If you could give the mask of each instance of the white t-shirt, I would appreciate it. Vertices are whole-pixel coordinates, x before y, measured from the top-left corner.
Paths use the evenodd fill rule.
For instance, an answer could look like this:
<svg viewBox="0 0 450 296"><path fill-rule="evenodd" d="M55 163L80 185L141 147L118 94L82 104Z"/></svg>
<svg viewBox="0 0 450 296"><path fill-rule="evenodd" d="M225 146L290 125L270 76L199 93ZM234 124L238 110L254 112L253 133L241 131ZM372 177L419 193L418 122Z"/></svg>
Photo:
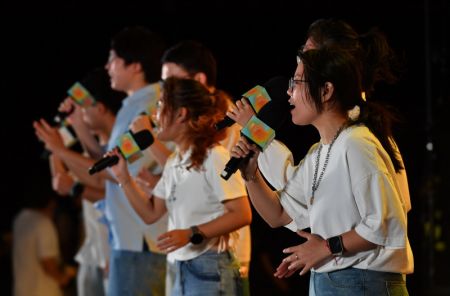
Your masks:
<svg viewBox="0 0 450 296"><path fill-rule="evenodd" d="M83 219L85 232L85 236L83 244L75 257L76 261L82 264L90 265L105 268L108 261L110 251L108 241L108 230L107 226L99 221L102 215L102 213L95 208L94 204L87 200L83 199L82 204Z"/></svg>
<svg viewBox="0 0 450 296"><path fill-rule="evenodd" d="M40 263L41 260L47 258L55 258L59 259L60 255L56 230L54 225L50 219L36 210L24 209L18 214L13 223L13 260L14 282L14 296L40 296L44 295L49 296L61 296L62 292L56 280L46 274Z"/></svg>
<svg viewBox="0 0 450 296"><path fill-rule="evenodd" d="M397 175L388 155L374 135L365 126L352 126L343 131L332 147L327 167L320 184L315 194L314 204L310 205L310 201L315 165L319 144L313 145L306 157L302 160L284 189L279 192L280 202L295 224L291 223L292 230L303 229L311 226L311 232L317 234L326 239L343 233L353 229L363 238L378 245L376 249L351 255L340 256L315 270L319 272L328 272L352 266L356 268L390 272L409 273L413 272L413 258L407 235L407 213L409 205L405 201L409 200L409 192ZM318 179L325 160L329 145L323 145L319 164Z"/></svg>
<svg viewBox="0 0 450 296"><path fill-rule="evenodd" d="M186 170L190 163L190 151L181 156L177 151L167 161L161 178L153 192L155 198L161 198L165 200L169 216L169 230L189 228L194 225L199 225L210 221L224 214L225 208L222 202L247 195L246 194L245 187L242 179L238 172L232 176L227 182L219 176L229 158L229 154L224 147L218 145L208 151L208 155L203 164L203 169L198 171L193 169ZM191 259L200 255L208 250L217 243L219 239L224 239L227 241L226 237L206 239L202 244L196 245L189 243L185 246L168 254L168 259L171 263L175 260L183 261Z"/></svg>

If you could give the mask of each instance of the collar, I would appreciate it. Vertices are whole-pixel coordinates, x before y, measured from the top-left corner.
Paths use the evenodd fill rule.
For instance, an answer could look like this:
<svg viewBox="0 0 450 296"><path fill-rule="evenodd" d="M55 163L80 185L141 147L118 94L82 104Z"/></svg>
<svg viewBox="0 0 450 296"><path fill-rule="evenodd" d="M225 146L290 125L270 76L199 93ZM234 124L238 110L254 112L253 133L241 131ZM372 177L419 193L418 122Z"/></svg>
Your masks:
<svg viewBox="0 0 450 296"><path fill-rule="evenodd" d="M132 102L139 101L143 98L149 97L153 97L153 96L159 99L162 88L162 84L160 82L156 82L148 85L136 91L130 96L127 97L123 100L122 105L125 106L132 103Z"/></svg>

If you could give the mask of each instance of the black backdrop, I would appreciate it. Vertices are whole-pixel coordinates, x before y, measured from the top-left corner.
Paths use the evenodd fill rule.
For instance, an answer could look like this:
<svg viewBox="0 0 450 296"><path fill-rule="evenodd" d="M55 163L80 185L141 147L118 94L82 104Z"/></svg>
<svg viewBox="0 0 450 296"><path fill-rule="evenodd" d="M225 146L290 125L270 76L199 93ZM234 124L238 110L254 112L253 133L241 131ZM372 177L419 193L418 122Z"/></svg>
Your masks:
<svg viewBox="0 0 450 296"><path fill-rule="evenodd" d="M47 164L39 158L42 148L34 136L31 122L41 117L51 118L68 88L88 70L106 63L110 38L123 27L137 24L146 26L163 35L169 45L184 39L197 39L211 48L217 58L219 71L218 86L236 96L253 86L279 74L291 76L295 68L295 52L303 42L307 26L317 18L336 17L346 20L361 34L375 25L385 32L392 46L406 60L406 70L401 81L395 86L380 85L377 89L376 97L395 106L404 117L404 123L396 128L398 142L403 154L408 172L413 209L409 216L410 238L416 260L416 272L408 281L411 294L422 294L434 279L438 285L443 283L439 261L449 259L447 250L435 254L425 231L426 226L428 199L433 198L438 206L447 205L440 196L445 196L448 158L444 152L448 144L443 121L448 107L448 92L444 92L445 76L448 71L448 26L449 8L448 1L435 1L427 6L423 1L361 1L357 4L344 1L240 1L238 5L227 1L172 1L140 4L134 3L107 4L101 8L79 2L71 2L50 7L43 4L23 7L19 4L2 9L1 34L2 103L1 108L2 161L0 227L2 233L9 233L12 218L22 205L25 189L30 179L43 178ZM296 278L286 281L274 281L269 274L260 276L258 271L276 266L281 258L280 249L297 242L297 237L285 230L271 230L255 215L253 226L255 237L252 270L252 290L256 296L269 291L286 294L305 291L307 280ZM444 207L437 221L448 238L446 211ZM429 127L433 130L435 153L427 152L425 148L430 131ZM433 119L434 125L427 125L427 106L434 106ZM8 244L2 241L2 262L7 262ZM10 275L6 274L1 283L1 291L8 290ZM427 98L426 82L429 77L432 87ZM434 194L423 194L430 191L428 186L434 186ZM429 274L432 266L436 267L436 275ZM430 256L436 256L437 265L433 265ZM426 16L430 18L430 29L426 27ZM433 169L429 169L428 163L434 163ZM430 45L430 52L426 51L426 44ZM5 264L1 272L8 272Z"/></svg>

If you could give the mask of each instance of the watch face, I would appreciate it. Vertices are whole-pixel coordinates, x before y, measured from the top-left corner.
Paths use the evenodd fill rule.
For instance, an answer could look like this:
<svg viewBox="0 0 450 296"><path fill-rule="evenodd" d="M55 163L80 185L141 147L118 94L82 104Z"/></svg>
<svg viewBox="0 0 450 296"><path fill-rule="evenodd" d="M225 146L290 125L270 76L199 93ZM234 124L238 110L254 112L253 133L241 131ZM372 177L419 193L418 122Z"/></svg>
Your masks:
<svg viewBox="0 0 450 296"><path fill-rule="evenodd" d="M343 252L343 248L342 241L340 236L336 236L328 239L329 246L332 254L335 255L341 255Z"/></svg>
<svg viewBox="0 0 450 296"><path fill-rule="evenodd" d="M198 244L202 243L203 239L203 236L199 233L195 233L191 236L190 241L193 244Z"/></svg>

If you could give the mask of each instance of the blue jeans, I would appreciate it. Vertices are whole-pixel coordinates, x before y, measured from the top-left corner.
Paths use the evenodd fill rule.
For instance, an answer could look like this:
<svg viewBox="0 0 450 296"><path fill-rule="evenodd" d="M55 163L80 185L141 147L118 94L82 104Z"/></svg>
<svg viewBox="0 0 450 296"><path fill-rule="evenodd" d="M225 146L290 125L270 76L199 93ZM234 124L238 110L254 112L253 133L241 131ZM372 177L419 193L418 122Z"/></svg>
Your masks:
<svg viewBox="0 0 450 296"><path fill-rule="evenodd" d="M402 274L396 273L382 272L352 268L348 268L341 270L321 273L311 272L309 294L311 296L326 296L330 295L337 296L341 295L350 296L356 295L375 296L387 295L391 296L404 295L408 295L405 281Z"/></svg>
<svg viewBox="0 0 450 296"><path fill-rule="evenodd" d="M241 280L239 272L239 265L233 254L227 251L220 253L214 250L211 250L193 259L185 261L176 261L177 269L175 283L174 287L172 291L172 296L194 296L237 295L241 295L242 291Z"/></svg>
<svg viewBox="0 0 450 296"><path fill-rule="evenodd" d="M133 296L137 295L156 296L165 295L166 256L161 254L153 253L149 251L141 252L118 250L112 250L110 258L109 283L108 292L108 296Z"/></svg>

